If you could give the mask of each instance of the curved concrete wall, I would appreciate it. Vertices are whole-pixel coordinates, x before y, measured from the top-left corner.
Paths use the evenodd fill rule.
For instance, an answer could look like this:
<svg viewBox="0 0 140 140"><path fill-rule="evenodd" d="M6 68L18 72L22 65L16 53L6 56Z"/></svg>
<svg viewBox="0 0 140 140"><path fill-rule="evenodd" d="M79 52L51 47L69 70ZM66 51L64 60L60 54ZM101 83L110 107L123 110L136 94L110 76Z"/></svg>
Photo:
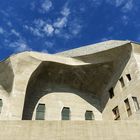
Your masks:
<svg viewBox="0 0 140 140"><path fill-rule="evenodd" d="M96 106L100 104L99 103L98 99L94 98L86 93L80 93L79 91L79 95L76 93L72 92L71 93L69 89L69 92L53 92L46 95L41 98L38 102L35 108L33 118L35 121L36 110L38 103L45 104L46 108L45 115L45 120L61 120L61 112L64 106L65 107L69 107L70 109L70 120L85 120L85 114L86 110L94 111L93 112L95 120L102 120L102 116L101 112L98 111L100 110L97 110ZM92 104L91 104L85 99L83 98L85 97L88 98L89 101L90 99ZM84 97L81 97L82 96ZM87 96L89 97L86 97Z"/></svg>

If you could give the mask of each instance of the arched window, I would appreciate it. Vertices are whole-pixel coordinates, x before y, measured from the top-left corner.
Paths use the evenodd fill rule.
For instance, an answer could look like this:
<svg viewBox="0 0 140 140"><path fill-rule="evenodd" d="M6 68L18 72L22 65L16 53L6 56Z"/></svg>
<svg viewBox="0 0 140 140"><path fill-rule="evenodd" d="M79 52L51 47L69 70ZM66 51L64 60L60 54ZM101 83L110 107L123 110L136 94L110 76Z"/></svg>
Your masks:
<svg viewBox="0 0 140 140"><path fill-rule="evenodd" d="M0 114L2 112L2 108L3 104L2 99L0 99Z"/></svg>
<svg viewBox="0 0 140 140"><path fill-rule="evenodd" d="M85 113L85 120L93 120L94 119L94 115L92 111L87 110Z"/></svg>
<svg viewBox="0 0 140 140"><path fill-rule="evenodd" d="M36 120L45 120L45 104L38 104L36 111Z"/></svg>
<svg viewBox="0 0 140 140"><path fill-rule="evenodd" d="M65 107L62 109L61 116L62 120L70 120L70 108L69 107Z"/></svg>

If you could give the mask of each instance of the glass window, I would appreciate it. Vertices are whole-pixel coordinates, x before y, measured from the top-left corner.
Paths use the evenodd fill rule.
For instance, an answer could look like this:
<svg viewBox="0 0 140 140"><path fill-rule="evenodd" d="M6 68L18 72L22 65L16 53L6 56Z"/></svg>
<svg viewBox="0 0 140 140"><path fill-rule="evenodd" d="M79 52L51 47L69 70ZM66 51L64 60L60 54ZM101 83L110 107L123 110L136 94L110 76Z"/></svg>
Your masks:
<svg viewBox="0 0 140 140"><path fill-rule="evenodd" d="M125 86L123 77L122 76L119 80L121 84L122 88L123 87Z"/></svg>
<svg viewBox="0 0 140 140"><path fill-rule="evenodd" d="M2 99L0 99L0 114L2 112L2 108L3 104Z"/></svg>
<svg viewBox="0 0 140 140"><path fill-rule="evenodd" d="M139 104L137 98L138 97L132 97L135 107L136 111L138 111L140 109Z"/></svg>
<svg viewBox="0 0 140 140"><path fill-rule="evenodd" d="M109 91L109 96L111 100L114 96L114 89L112 87Z"/></svg>
<svg viewBox="0 0 140 140"><path fill-rule="evenodd" d="M45 104L38 104L36 111L36 120L44 120L45 118Z"/></svg>
<svg viewBox="0 0 140 140"><path fill-rule="evenodd" d="M128 98L124 101L125 103L125 104L128 116L130 116L132 114L129 102Z"/></svg>
<svg viewBox="0 0 140 140"><path fill-rule="evenodd" d="M62 109L61 116L62 120L70 120L70 108L69 107L65 107Z"/></svg>
<svg viewBox="0 0 140 140"><path fill-rule="evenodd" d="M85 120L93 120L94 118L93 112L92 111L88 111L88 109L85 113Z"/></svg>
<svg viewBox="0 0 140 140"><path fill-rule="evenodd" d="M118 106L116 106L112 111L114 116L114 120L120 120L120 115Z"/></svg>
<svg viewBox="0 0 140 140"><path fill-rule="evenodd" d="M131 81L131 75L130 74L126 74L127 79L130 81Z"/></svg>

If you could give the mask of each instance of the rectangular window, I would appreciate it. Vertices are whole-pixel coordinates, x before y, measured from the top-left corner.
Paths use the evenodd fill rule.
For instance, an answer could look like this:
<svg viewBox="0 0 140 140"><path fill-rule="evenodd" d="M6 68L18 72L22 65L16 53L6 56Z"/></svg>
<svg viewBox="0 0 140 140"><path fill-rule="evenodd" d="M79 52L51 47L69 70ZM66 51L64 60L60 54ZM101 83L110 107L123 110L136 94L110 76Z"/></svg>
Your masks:
<svg viewBox="0 0 140 140"><path fill-rule="evenodd" d="M45 120L45 104L38 104L36 111L36 120Z"/></svg>
<svg viewBox="0 0 140 140"><path fill-rule="evenodd" d="M126 74L127 79L130 81L131 81L131 75L130 74Z"/></svg>
<svg viewBox="0 0 140 140"><path fill-rule="evenodd" d="M112 87L109 91L109 96L111 100L114 96L114 89Z"/></svg>
<svg viewBox="0 0 140 140"><path fill-rule="evenodd" d="M138 97L132 97L135 107L136 111L138 111L140 109L139 104L137 98Z"/></svg>
<svg viewBox="0 0 140 140"><path fill-rule="evenodd" d="M91 111L86 111L85 114L85 120L93 120L94 118L93 112Z"/></svg>
<svg viewBox="0 0 140 140"><path fill-rule="evenodd" d="M69 107L65 107L62 109L61 116L62 120L70 120L70 108Z"/></svg>
<svg viewBox="0 0 140 140"><path fill-rule="evenodd" d="M114 116L114 120L120 120L120 118L119 109L117 105L112 111Z"/></svg>
<svg viewBox="0 0 140 140"><path fill-rule="evenodd" d="M129 102L128 98L124 101L125 103L125 104L128 116L130 116L132 113Z"/></svg>
<svg viewBox="0 0 140 140"><path fill-rule="evenodd" d="M0 99L0 114L2 112L2 108L3 104L2 99Z"/></svg>
<svg viewBox="0 0 140 140"><path fill-rule="evenodd" d="M121 84L122 88L123 87L125 86L123 77L122 76L119 80Z"/></svg>

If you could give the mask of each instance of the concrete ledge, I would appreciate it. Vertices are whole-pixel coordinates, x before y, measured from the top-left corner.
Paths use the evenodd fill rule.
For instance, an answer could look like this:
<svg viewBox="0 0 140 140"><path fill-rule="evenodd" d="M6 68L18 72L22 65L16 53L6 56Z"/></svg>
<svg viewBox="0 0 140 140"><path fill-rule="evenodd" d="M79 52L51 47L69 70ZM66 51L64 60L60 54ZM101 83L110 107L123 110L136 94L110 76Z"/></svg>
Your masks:
<svg viewBox="0 0 140 140"><path fill-rule="evenodd" d="M0 140L139 140L140 138L140 121L0 121Z"/></svg>

